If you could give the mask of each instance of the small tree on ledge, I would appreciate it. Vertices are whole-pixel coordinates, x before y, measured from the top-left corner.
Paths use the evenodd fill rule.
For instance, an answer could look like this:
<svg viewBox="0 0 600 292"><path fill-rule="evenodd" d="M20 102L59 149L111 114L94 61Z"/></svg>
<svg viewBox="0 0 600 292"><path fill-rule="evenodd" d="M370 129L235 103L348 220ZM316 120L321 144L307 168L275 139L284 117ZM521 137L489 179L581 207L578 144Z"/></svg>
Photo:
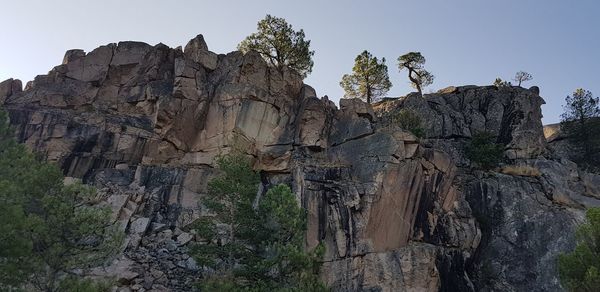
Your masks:
<svg viewBox="0 0 600 292"><path fill-rule="evenodd" d="M531 74L527 72L523 71L520 71L516 73L514 79L513 77L513 81L517 82L517 86L521 86L522 82L526 82L532 80L533 78Z"/></svg>

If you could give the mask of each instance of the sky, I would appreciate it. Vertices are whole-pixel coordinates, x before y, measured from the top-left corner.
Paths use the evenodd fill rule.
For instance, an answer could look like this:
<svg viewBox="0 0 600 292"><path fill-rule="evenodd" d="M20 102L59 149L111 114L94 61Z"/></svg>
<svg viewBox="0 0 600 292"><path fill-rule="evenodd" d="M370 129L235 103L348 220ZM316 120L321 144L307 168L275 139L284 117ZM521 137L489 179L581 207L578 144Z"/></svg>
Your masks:
<svg viewBox="0 0 600 292"><path fill-rule="evenodd" d="M318 96L326 95L336 102L344 95L339 83L343 74L350 73L356 56L365 49L380 58L385 56L393 86L386 96L403 96L412 91L405 72L398 72L396 58L410 51L419 51L427 58L426 68L435 75L435 82L424 91L433 92L448 86L492 84L496 76L509 81L520 69L531 73L534 79L523 86L540 86L540 95L547 101L543 108L544 124L559 122L565 97L579 87L587 89L600 96L600 0L508 0L504 1L470 0L357 1L323 0L288 1L284 0L220 0L216 1L158 0L20 0L3 2L0 20L0 79L17 78L25 82L61 63L65 50L79 48L88 52L101 45L126 40L142 41L153 45L163 43L172 47L183 46L197 34L203 34L211 52L225 53L235 50L238 43L256 29L256 23L267 14L285 18L296 29L303 29L315 52L313 72L304 82L316 88Z"/></svg>

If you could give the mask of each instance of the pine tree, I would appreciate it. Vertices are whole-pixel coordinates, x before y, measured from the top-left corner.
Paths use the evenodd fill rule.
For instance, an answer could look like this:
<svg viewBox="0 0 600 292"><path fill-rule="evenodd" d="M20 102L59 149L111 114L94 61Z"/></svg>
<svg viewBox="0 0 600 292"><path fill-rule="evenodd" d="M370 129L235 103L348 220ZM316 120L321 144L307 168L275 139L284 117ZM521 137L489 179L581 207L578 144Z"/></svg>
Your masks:
<svg viewBox="0 0 600 292"><path fill-rule="evenodd" d="M410 52L404 55L403 55L398 58L398 67L401 72L405 68L408 72L408 77L411 82L411 85L422 95L422 88L427 86L433 83L434 77L431 73L427 71L423 68L426 61L425 57L419 52Z"/></svg>
<svg viewBox="0 0 600 292"><path fill-rule="evenodd" d="M13 140L6 113L0 110L0 290L7 290L11 287L17 287L26 281L34 267L31 259L33 244L23 231L30 230L31 224L26 215L24 209L25 203L25 198L19 194L24 191L24 184L31 181L31 177L26 177L31 173L26 166L33 163L30 156L24 155L25 149Z"/></svg>
<svg viewBox="0 0 600 292"><path fill-rule="evenodd" d="M217 162L221 175L209 181L209 193L202 199L202 203L212 215L196 221L196 231L204 240L193 247L193 254L200 264L213 270L212 275L202 280L199 284L203 291L324 291L325 288L318 278L318 270L323 249L321 247L310 253L305 252L304 247L305 221L306 215L287 186L280 185L271 189L262 197L257 197L259 180L258 174L252 170L249 160L240 154L230 154L219 158Z"/></svg>
<svg viewBox="0 0 600 292"><path fill-rule="evenodd" d="M245 53L251 50L258 52L265 60L275 67L280 68L287 66L297 71L301 76L305 77L311 73L313 65L312 57L315 52L310 50L310 40L305 40L305 35L303 30L295 31L291 25L287 23L285 19L267 15L264 19L258 22L257 28L257 32L250 35L238 45L238 49Z"/></svg>
<svg viewBox="0 0 600 292"><path fill-rule="evenodd" d="M340 85L345 91L344 98L359 98L364 100L369 104L379 97L385 95L393 85L389 82L388 69L385 63L385 58L382 58L380 62L377 57L365 50L355 58L355 63L351 74L345 74L342 78Z"/></svg>
<svg viewBox="0 0 600 292"><path fill-rule="evenodd" d="M586 213L586 222L577 228L576 233L576 237L577 243L576 247L572 252L559 255L558 262L558 269L560 278L562 285L570 291L577 291L585 292L600 291L600 208L589 208Z"/></svg>
<svg viewBox="0 0 600 292"><path fill-rule="evenodd" d="M218 276L203 282L204 287L216 285L224 281L235 282L236 274L243 272L239 265L247 266L248 262L256 261L256 253L249 248L255 245L256 241L260 241L263 235L258 232L258 216L252 206L258 191L259 175L253 171L247 158L241 155L227 155L219 158L217 162L221 175L213 179L209 183L208 192L201 201L205 208L210 211L212 216L203 218L196 223L198 233L206 240L205 244L195 245L194 252L199 264L210 267L218 272Z"/></svg>
<svg viewBox="0 0 600 292"><path fill-rule="evenodd" d="M561 117L561 127L570 139L573 145L576 149L575 153L580 154L573 157L576 161L595 169L600 162L600 102L598 98L594 98L592 92L579 88L572 95L566 97L566 104L564 107L564 112Z"/></svg>
<svg viewBox="0 0 600 292"><path fill-rule="evenodd" d="M94 206L95 193L93 189L79 184L64 186L61 170L55 165L39 160L22 145L16 143L12 137L6 114L0 111L0 219L0 288L4 290L17 288L27 282L40 291L58 291L61 281L75 269L83 269L97 265L114 253L121 242L121 238L110 222L109 209Z"/></svg>

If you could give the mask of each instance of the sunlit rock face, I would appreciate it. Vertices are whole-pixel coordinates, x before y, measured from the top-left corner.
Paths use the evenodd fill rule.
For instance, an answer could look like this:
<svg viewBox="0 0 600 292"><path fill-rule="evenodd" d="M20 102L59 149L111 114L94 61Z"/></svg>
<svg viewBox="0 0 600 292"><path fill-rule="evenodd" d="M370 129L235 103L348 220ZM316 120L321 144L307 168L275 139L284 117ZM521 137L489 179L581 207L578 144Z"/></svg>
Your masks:
<svg viewBox="0 0 600 292"><path fill-rule="evenodd" d="M327 248L321 278L335 291L547 291L560 290L555 265L556 254L573 247L572 229L581 218L583 207L599 204L599 177L579 171L576 165L563 158L546 143L541 122L541 99L538 88L471 86L453 87L422 96L416 94L371 105L356 99L341 100L339 109L326 97L320 98L293 70L272 68L256 53L214 54L199 34L182 49L132 42L105 45L87 53L80 50L68 50L62 64L23 87L18 79L0 82L0 102L10 115L17 139L61 166L67 177L79 178L96 186L127 236L127 248L111 266L92 271L97 276L116 276L121 286L158 290L187 291L203 272L189 256L187 247L195 238L186 227L203 213L199 203L210 179L216 175L215 157L236 149L246 153L261 174L263 189L282 182L290 185L309 216L305 243L310 250L322 241ZM540 169L541 176L530 177L472 170L463 150L474 133L490 131L504 147L508 164L528 165ZM408 107L421 116L427 136L421 139L398 127L390 117Z"/></svg>

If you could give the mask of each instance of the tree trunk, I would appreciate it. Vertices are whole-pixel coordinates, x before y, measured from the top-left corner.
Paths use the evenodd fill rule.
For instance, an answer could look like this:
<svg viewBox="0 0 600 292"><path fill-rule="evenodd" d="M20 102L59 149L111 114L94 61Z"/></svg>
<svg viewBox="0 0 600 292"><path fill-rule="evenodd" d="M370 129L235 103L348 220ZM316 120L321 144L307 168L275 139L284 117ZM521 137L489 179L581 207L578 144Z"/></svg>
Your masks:
<svg viewBox="0 0 600 292"><path fill-rule="evenodd" d="M49 272L49 276L46 285L46 292L54 292L55 290L56 274L58 273L53 269L51 267L51 271Z"/></svg>
<svg viewBox="0 0 600 292"><path fill-rule="evenodd" d="M422 91L421 86L419 81L412 76L412 74L414 71L414 70L409 68L409 71L408 76L410 80L415 86L418 91L419 94L422 95Z"/></svg>
<svg viewBox="0 0 600 292"><path fill-rule="evenodd" d="M369 81L369 77L368 74L365 78L365 83L366 93L367 103L370 104L371 104L372 99L371 86Z"/></svg>

